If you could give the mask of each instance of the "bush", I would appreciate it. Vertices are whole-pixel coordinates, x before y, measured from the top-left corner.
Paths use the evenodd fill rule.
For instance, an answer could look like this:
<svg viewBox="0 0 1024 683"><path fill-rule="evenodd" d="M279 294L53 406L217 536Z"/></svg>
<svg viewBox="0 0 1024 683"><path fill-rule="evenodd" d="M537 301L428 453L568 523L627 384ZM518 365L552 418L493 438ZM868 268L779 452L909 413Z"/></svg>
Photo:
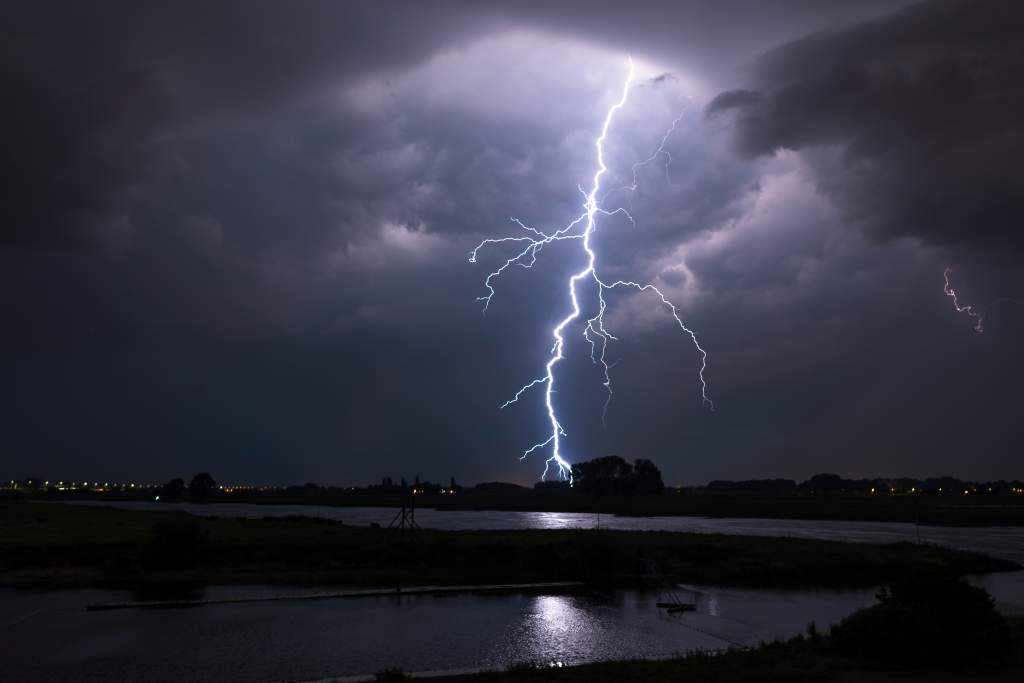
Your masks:
<svg viewBox="0 0 1024 683"><path fill-rule="evenodd" d="M210 474L203 472L195 475L188 486L188 497L191 502L206 503L214 496L217 491L217 484Z"/></svg>
<svg viewBox="0 0 1024 683"><path fill-rule="evenodd" d="M1001 658L1009 643L1009 628L1003 617L995 608L993 599L985 590L968 584L964 580L935 576L918 576L883 588L878 595L879 604L857 611L831 630L831 643L842 654L853 657L880 661L906 667L960 667Z"/></svg>

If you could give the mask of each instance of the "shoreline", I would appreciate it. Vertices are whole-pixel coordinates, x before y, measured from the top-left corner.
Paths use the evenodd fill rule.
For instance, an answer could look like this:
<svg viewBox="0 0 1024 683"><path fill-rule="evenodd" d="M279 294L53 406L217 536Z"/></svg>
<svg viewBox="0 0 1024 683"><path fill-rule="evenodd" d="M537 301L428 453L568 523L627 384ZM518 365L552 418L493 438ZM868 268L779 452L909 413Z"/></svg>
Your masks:
<svg viewBox="0 0 1024 683"><path fill-rule="evenodd" d="M815 641L815 637L802 635L789 640L764 643L750 648L732 648L626 659L604 659L570 664L544 662L509 666L505 671L485 668L394 673L394 680L430 680L439 683L650 683L673 680L711 680L735 683L762 683L768 681L815 681L822 683L857 681L863 683L891 683L895 681L969 683L1007 683L1020 680L1024 673L1024 618L1009 618L1012 635L1010 650L1004 660L964 669L909 668L844 657ZM382 679L379 674L326 677L303 683L358 683Z"/></svg>
<svg viewBox="0 0 1024 683"><path fill-rule="evenodd" d="M346 508L397 508L410 501L419 509L449 512L542 512L605 515L621 517L699 517L715 519L741 518L816 521L880 522L916 524L925 527L1024 527L1024 499L1020 496L975 496L969 499L956 496L901 495L893 496L822 495L778 496L738 495L660 496L629 499L589 499L560 496L480 496L472 493L455 496L424 495L413 498L383 495L297 496L268 493L259 495L232 494L200 504L214 506L225 504ZM159 505L148 498L112 496L40 496L22 502L35 502L103 505L125 503Z"/></svg>
<svg viewBox="0 0 1024 683"><path fill-rule="evenodd" d="M666 582L760 588L853 588L878 585L912 572L932 569L960 576L1022 569L1020 563L981 554L906 542L879 544L762 536L596 529L468 531L417 530L412 532L345 524L330 520L302 517L210 518L169 511L128 511L109 507L21 504L0 505L0 585L14 587L114 587L143 588L261 584L363 587L581 582L593 585L623 587Z"/></svg>

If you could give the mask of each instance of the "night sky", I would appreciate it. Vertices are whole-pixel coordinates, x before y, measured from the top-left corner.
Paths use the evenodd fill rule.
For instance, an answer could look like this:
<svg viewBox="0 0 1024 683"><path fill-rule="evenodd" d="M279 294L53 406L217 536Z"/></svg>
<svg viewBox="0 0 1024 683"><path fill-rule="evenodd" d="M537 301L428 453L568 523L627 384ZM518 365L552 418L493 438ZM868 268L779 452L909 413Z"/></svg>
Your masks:
<svg viewBox="0 0 1024 683"><path fill-rule="evenodd" d="M534 482L544 457L517 458L547 432L541 392L499 411L520 385L544 371L552 326L568 312L566 278L582 266L577 242L546 246L532 270L511 269L483 316L484 277L513 253L497 247L470 264L466 254L482 239L517 234L510 217L552 231L575 217L596 164L593 142L634 58L639 76L607 139L608 187L624 185L680 114L664 156L638 170L638 190L607 197L607 208L630 207L636 226L618 216L600 218L593 242L603 274L658 284L708 351L707 378L715 412L701 405L694 349L653 297L615 292L608 299L607 325L621 340L609 348L615 396L602 426L603 387L579 327L571 329L556 396L570 462L613 453L658 462L669 484L763 477L950 475L980 479L1021 477L1024 363L1024 5L1018 2L711 2L131 2L4 2L1 56L3 227L0 237L3 421L0 476L160 481L206 469L225 482L364 484L389 476ZM942 291L946 266L963 303L987 307L983 335Z"/></svg>

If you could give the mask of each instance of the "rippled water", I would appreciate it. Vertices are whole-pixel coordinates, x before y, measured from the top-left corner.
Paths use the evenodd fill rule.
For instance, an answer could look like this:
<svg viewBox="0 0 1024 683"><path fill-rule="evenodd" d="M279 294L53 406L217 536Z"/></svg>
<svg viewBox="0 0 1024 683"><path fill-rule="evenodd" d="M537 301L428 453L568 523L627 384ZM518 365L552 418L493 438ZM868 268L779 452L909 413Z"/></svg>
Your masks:
<svg viewBox="0 0 1024 683"><path fill-rule="evenodd" d="M823 627L873 600L873 591L776 591L699 588L679 595L697 601L697 612L669 616L655 606L660 593L627 591L605 595L589 593L569 595L447 595L234 604L182 609L85 612L85 604L132 599L123 591L0 592L0 662L4 680L21 681L176 681L183 680L252 681L297 680L370 673L394 665L409 671L469 668L503 669L510 663L526 661L569 664L603 659L667 655L700 649L713 650L794 635L813 621ZM280 594L279 587L209 588L205 597Z"/></svg>
<svg viewBox="0 0 1024 683"><path fill-rule="evenodd" d="M780 591L696 587L680 596L697 601L697 612L669 616L655 606L660 594L628 591L609 594L404 596L312 601L284 601L219 605L185 609L85 612L85 604L138 599L124 591L0 591L0 679L16 681L216 680L221 681L301 680L369 673L394 665L408 671L498 668L520 661L574 663L613 658L662 656L700 649L717 649L795 635L813 621L823 628L873 600L874 591ZM917 540L918 531L912 524L682 517L600 517L602 528L683 531L874 542ZM597 526L596 515L575 513L421 510L416 511L420 525L441 529L582 528ZM260 517L287 515L323 516L354 524L389 523L396 511L388 508L120 503L117 507L160 510L182 509L200 515ZM1019 528L920 528L922 541L1024 561L1024 535ZM972 578L992 592L1003 611L1024 615L1024 571ZM276 595L307 591L253 586L206 588L206 598Z"/></svg>
<svg viewBox="0 0 1024 683"><path fill-rule="evenodd" d="M423 508L416 510L416 520L423 527L452 530L593 528L599 524L603 528L627 530L654 530L760 536L774 536L860 542L886 543L900 541L922 542L978 552L1015 561L1024 564L1024 527L918 527L908 523L689 517L622 517L589 513L496 511L446 511ZM182 510L202 516L253 517L299 515L318 516L360 525L375 523L386 525L394 518L397 509L373 507L286 506L224 503L212 504L171 504L140 502L111 503L86 501L78 504L106 505L128 509L159 510Z"/></svg>

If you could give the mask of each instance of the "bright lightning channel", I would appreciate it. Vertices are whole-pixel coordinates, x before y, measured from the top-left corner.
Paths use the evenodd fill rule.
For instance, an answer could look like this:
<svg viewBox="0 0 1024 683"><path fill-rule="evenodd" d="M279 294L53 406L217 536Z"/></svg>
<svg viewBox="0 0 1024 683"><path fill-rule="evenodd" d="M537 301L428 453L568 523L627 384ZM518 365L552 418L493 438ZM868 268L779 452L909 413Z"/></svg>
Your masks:
<svg viewBox="0 0 1024 683"><path fill-rule="evenodd" d="M954 306L958 313L965 313L976 320L976 324L974 330L979 334L984 332L983 324L984 318L983 312L979 313L970 305L961 305L958 300L955 290L952 288L949 277L952 269L948 267L944 271L944 281L945 279L944 290L945 294L952 299Z"/></svg>
<svg viewBox="0 0 1024 683"><path fill-rule="evenodd" d="M621 207L610 211L603 208L598 200L602 178L608 170L604 157L604 146L615 114L625 106L634 76L634 64L630 57L628 72L620 98L606 113L600 133L594 142L597 165L589 192L579 188L585 198L583 212L562 228L550 233L530 227L513 217L511 221L524 231L525 235L483 239L469 254L469 263L476 263L480 250L493 245L512 244L522 247L519 251L486 277L484 284L487 293L479 298L486 312L495 294L494 283L512 266L532 268L540 251L553 242L578 240L586 256L586 267L569 278L568 289L572 311L552 329L553 343L544 375L524 384L501 408L517 402L529 390L539 385L545 385L544 400L550 427L549 436L525 450L520 459L549 446L551 455L546 459L542 480L546 477L553 462L561 479L572 481L571 466L562 453L562 439L566 433L557 415L553 399L556 379L556 367L565 356L565 329L580 318L582 312L576 286L590 279L597 287L597 313L585 321L583 338L589 343L591 360L602 368L604 385L607 395L604 408L605 413L613 394L610 373L612 366L606 359L607 343L618 339L605 327L604 314L607 308L605 293L616 288L634 289L639 292L653 292L668 310L684 334L690 337L700 359L698 373L702 402L713 410L713 403L707 394L707 385L704 375L707 364L707 354L700 344L695 333L684 324L675 305L654 285L622 280L607 283L598 276L596 269L597 257L591 245L591 238L596 228L598 215L609 216L620 214L636 224L627 210ZM668 139L680 121L681 116L674 120L658 148L650 158L633 165L633 184L618 189L631 191L637 188L637 168L663 155L667 158L666 180L671 156L665 148Z"/></svg>

